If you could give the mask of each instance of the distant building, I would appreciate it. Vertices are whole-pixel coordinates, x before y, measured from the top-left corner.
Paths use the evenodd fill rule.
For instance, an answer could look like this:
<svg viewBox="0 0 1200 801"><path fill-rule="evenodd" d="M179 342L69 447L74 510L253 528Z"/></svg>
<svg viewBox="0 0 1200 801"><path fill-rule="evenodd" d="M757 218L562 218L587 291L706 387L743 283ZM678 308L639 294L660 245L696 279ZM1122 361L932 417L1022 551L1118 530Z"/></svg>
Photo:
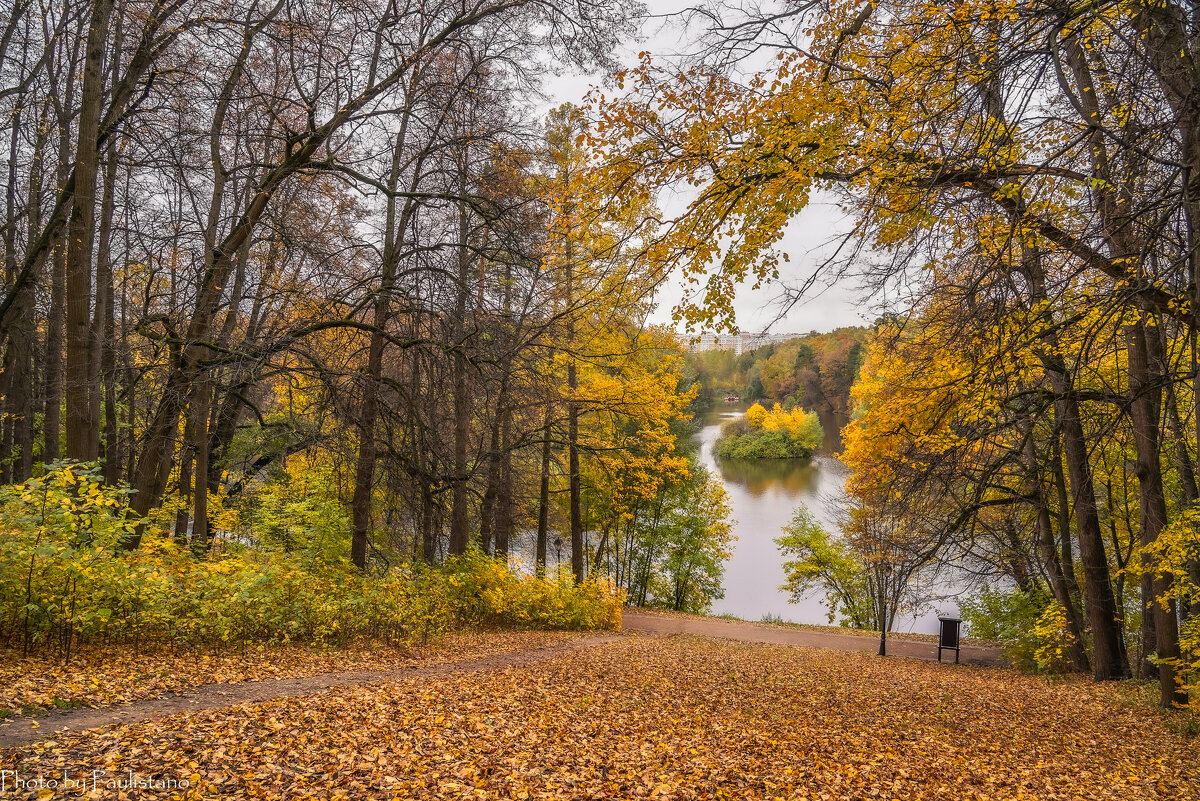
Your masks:
<svg viewBox="0 0 1200 801"><path fill-rule="evenodd" d="M690 352L698 352L710 350L732 350L739 355L746 351L752 350L770 344L779 344L803 335L795 333L785 333L775 334L764 332L758 333L724 334L705 334L686 339Z"/></svg>

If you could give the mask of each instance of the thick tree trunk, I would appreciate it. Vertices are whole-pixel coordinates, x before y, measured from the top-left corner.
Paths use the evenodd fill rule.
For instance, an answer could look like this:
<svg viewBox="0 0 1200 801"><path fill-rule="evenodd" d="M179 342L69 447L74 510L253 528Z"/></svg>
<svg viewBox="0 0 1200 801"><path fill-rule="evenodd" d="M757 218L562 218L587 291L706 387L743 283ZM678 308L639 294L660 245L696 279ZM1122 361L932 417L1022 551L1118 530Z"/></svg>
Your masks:
<svg viewBox="0 0 1200 801"><path fill-rule="evenodd" d="M1094 643L1093 675L1098 680L1128 678L1129 670L1098 514L1091 468L1087 459L1087 447L1076 397L1066 368L1050 357L1047 361L1047 376L1056 395L1055 408L1062 435L1063 446L1078 531L1080 555L1084 574L1085 605Z"/></svg>
<svg viewBox="0 0 1200 801"><path fill-rule="evenodd" d="M97 407L93 402L93 395L99 392L98 380L99 360L93 364L92 293L92 262L95 227L95 202L99 156L97 144L105 81L103 69L109 26L114 5L113 0L96 0L91 4L92 16L86 44L75 156L75 193L71 212L67 223L66 264L66 361L65 365L66 399L66 434L67 458L90 462L98 457L93 445L99 442L94 432L99 422L91 416Z"/></svg>
<svg viewBox="0 0 1200 801"><path fill-rule="evenodd" d="M1160 462L1159 421L1161 402L1161 386L1148 353L1146 332L1141 324L1125 327L1129 361L1130 413L1137 456L1137 474L1140 490L1142 528L1141 532L1143 589L1150 592L1142 597L1143 617L1152 618L1158 662L1156 671L1160 686L1160 699L1163 707L1187 702L1187 694L1180 688L1175 666L1169 663L1179 658L1180 652L1171 575L1159 573L1149 551L1167 524L1167 516ZM1149 650L1150 641L1145 641L1142 650Z"/></svg>

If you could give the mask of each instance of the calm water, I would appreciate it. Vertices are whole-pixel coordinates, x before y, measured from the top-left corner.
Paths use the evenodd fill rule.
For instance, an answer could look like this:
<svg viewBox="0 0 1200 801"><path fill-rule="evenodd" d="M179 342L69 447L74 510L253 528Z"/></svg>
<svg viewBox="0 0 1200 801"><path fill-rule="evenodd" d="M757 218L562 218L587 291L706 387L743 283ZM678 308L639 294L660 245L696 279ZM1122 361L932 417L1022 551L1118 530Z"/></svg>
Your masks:
<svg viewBox="0 0 1200 801"><path fill-rule="evenodd" d="M723 586L726 597L713 602L713 614L734 614L746 620L759 620L767 614L795 622L821 624L828 622L823 593L815 592L793 603L790 594L778 589L784 581L781 556L774 539L780 535L799 505L804 504L817 519L832 529L830 501L843 493L848 470L838 459L818 455L810 460L769 460L757 462L728 461L717 463L712 447L719 434L721 423L740 415L740 411L712 412L698 435L701 462L722 480L730 497L737 539L730 559L726 562ZM918 617L897 620L895 629L903 631L937 632L937 613L957 613L957 606L948 601Z"/></svg>

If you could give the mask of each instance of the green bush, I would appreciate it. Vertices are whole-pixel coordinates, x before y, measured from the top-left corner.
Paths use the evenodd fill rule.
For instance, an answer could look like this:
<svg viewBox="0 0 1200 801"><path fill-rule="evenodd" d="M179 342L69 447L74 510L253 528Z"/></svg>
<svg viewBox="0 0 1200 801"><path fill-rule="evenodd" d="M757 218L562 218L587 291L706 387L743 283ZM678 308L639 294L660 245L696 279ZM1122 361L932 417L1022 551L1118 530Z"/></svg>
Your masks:
<svg viewBox="0 0 1200 801"><path fill-rule="evenodd" d="M196 557L153 528L146 531L140 548L126 552L119 543L135 526L124 503L124 492L104 487L95 472L79 466L61 466L20 486L0 487L0 635L6 643L22 642L27 649L51 646L68 657L74 643L167 641L199 644L298 640L325 642L372 636L405 643L427 640L459 625L476 624L562 628L606 628L618 625L622 598L608 583L575 585L569 578L547 579L514 575L504 564L478 554L459 557L436 569L401 565L382 577L365 577L341 562L311 559L311 552L294 553L239 548L219 556Z"/></svg>
<svg viewBox="0 0 1200 801"><path fill-rule="evenodd" d="M769 411L756 403L749 408L743 417L725 424L715 445L716 454L721 458L747 460L809 458L823 440L823 434L816 412L807 412L797 406L785 411L778 403Z"/></svg>
<svg viewBox="0 0 1200 801"><path fill-rule="evenodd" d="M1030 672L1039 670L1039 651L1044 651L1047 644L1039 633L1039 623L1053 602L1044 591L1038 588L1029 593L1018 590L1000 591L984 586L976 596L960 601L959 608L972 638L1001 640L1006 655L1014 667Z"/></svg>
<svg viewBox="0 0 1200 801"><path fill-rule="evenodd" d="M740 459L745 460L806 458L812 456L813 450L805 445L792 439L786 432L760 430L744 434L720 438L716 446L717 455L723 459Z"/></svg>

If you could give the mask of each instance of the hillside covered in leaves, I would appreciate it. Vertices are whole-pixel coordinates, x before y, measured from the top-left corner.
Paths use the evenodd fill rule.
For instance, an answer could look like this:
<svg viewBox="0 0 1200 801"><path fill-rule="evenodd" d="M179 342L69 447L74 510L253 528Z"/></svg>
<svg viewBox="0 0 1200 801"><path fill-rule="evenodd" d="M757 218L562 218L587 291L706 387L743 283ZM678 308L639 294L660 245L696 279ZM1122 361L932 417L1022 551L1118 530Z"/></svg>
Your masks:
<svg viewBox="0 0 1200 801"><path fill-rule="evenodd" d="M1114 688L1022 677L1011 673L822 651L677 638L633 639L569 653L539 665L341 688L313 696L175 716L162 721L82 734L65 734L4 757L20 773L84 778L99 769L111 776L175 776L190 783L184 791L140 791L138 798L601 799L1031 799L1105 799L1187 801L1200 793L1200 741L1172 732L1174 722ZM39 798L33 791L10 796Z"/></svg>

